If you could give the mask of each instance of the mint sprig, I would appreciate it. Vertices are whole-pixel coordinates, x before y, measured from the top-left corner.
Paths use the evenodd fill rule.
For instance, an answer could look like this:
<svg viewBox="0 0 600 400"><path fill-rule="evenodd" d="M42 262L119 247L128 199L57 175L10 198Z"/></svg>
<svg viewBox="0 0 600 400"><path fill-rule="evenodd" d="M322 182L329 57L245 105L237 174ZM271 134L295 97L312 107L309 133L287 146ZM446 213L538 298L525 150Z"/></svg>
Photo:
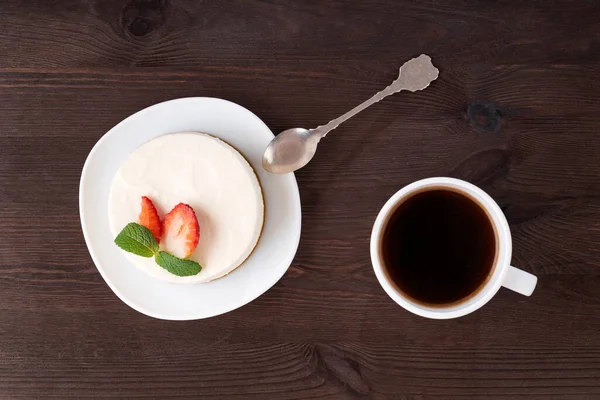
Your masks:
<svg viewBox="0 0 600 400"><path fill-rule="evenodd" d="M122 250L144 257L149 258L154 256L157 264L171 273L177 276L192 276L197 274L202 270L202 266L193 260L181 259L164 251L159 251L159 246L150 230L142 225L135 223L129 223L119 234L114 241Z"/></svg>

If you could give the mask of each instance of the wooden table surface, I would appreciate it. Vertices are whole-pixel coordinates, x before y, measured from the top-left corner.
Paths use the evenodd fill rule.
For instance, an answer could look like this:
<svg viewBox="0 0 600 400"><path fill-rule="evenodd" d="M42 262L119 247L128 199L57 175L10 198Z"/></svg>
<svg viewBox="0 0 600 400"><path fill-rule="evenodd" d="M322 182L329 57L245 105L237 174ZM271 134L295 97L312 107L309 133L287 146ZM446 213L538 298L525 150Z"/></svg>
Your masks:
<svg viewBox="0 0 600 400"><path fill-rule="evenodd" d="M285 1L102 0L56 1L3 0L0 4L0 399L160 398L277 399L600 399L600 57L600 4L593 1ZM314 127L350 109L392 81L403 61L422 53L429 54L442 73L427 91L394 95L340 127L323 141L313 162L297 173L303 209L303 228L299 251L287 273L271 290L247 306L213 319L184 322L160 321L135 312L115 296L98 273L84 244L78 213L78 185L83 162L95 142L114 125L139 109L169 99L191 96L227 98L252 110L275 132L294 126ZM539 276L538 288L530 299L504 289L484 308L459 320L439 321L416 317L396 305L378 285L369 261L369 235L377 212L390 195L412 181L431 176L453 176L473 182L493 196L505 212L513 234L513 264Z"/></svg>

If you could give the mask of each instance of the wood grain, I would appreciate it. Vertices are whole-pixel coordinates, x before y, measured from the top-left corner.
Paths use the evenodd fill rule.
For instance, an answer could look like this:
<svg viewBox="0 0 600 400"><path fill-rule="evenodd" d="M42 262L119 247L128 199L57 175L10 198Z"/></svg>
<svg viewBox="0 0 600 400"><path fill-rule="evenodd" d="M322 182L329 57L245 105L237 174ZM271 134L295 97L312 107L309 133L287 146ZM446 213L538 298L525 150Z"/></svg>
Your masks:
<svg viewBox="0 0 600 400"><path fill-rule="evenodd" d="M0 399L74 398L357 399L600 399L600 145L598 130L600 123L600 7L596 2L360 1L201 1L165 0L36 2L7 0L0 3L0 369ZM313 162L297 174L303 209L303 232L297 256L283 280L250 305L213 319L180 323L150 319L128 308L109 290L91 261L80 230L77 197L81 168L90 149L107 130L135 111L164 100L189 96L225 97L254 111L275 132L294 126L314 127L348 110L391 82L404 61L421 53L430 54L442 75L426 92L394 95L334 131L323 141ZM529 299L503 289L480 311L455 321L429 321L404 312L383 293L371 269L368 249L371 226L380 207L401 186L428 176L454 176L475 183L499 201L513 232L513 264L539 276L538 289Z"/></svg>

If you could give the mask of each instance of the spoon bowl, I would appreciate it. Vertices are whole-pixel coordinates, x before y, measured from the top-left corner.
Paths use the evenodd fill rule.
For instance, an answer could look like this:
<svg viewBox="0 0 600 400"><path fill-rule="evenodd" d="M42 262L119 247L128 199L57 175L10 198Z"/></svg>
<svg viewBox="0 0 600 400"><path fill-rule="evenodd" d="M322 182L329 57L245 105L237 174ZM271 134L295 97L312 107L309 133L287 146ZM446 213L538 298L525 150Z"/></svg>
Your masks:
<svg viewBox="0 0 600 400"><path fill-rule="evenodd" d="M278 134L267 148L263 156L262 164L264 169L270 172L279 174L292 172L305 166L313 157L316 152L317 146L321 138L319 135L314 134L314 130L309 130L302 128L291 128Z"/></svg>

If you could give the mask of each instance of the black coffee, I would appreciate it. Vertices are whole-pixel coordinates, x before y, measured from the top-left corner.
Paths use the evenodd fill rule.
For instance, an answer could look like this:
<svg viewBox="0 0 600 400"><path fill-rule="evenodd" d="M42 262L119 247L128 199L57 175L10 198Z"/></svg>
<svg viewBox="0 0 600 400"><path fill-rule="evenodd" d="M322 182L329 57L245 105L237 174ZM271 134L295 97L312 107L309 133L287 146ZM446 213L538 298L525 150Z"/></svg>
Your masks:
<svg viewBox="0 0 600 400"><path fill-rule="evenodd" d="M442 306L463 300L478 292L490 274L494 264L496 255L496 240L493 226L484 209L474 200L464 195L446 188L430 188L416 193L405 200L391 214L384 229L381 244L381 255L383 263L389 277L401 292L418 302L429 305Z"/></svg>

